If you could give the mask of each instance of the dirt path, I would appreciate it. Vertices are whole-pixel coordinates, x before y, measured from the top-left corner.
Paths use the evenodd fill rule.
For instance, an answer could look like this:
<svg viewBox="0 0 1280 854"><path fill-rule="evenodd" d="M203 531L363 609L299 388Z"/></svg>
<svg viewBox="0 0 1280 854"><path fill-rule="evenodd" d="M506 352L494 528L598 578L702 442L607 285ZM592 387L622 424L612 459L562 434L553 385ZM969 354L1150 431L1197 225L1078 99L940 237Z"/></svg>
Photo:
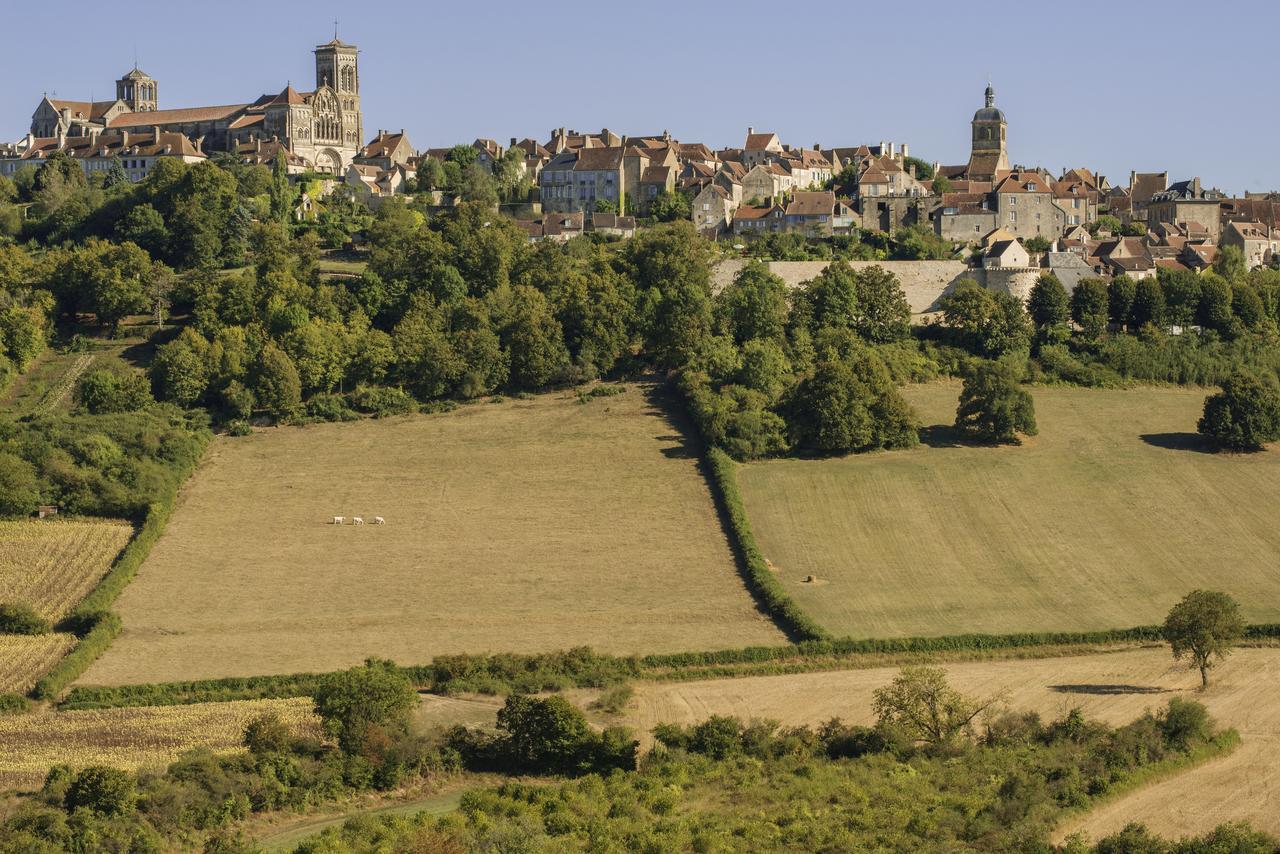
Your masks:
<svg viewBox="0 0 1280 854"><path fill-rule="evenodd" d="M1234 754L1133 793L1069 823L1058 836L1081 829L1095 838L1117 830L1129 821L1142 821L1162 834L1175 836L1204 832L1225 821L1247 819L1259 828L1280 833L1280 649L1242 649L1214 673L1214 683L1204 695L1197 692L1198 676L1173 663L1164 647L1068 658L947 664L953 685L967 693L983 695L1007 689L1009 708L1036 710L1047 718L1058 717L1077 705L1089 716L1115 724L1127 723L1147 709L1164 705L1171 696L1189 696L1204 702L1220 725L1238 728L1244 743ZM892 680L898 668L873 669L662 684L638 684L632 704L620 721L642 733L648 744L651 726L662 721L690 723L717 714L776 719L785 725L817 723L836 716L853 723L870 723L871 692ZM584 705L592 695L580 691L574 698Z"/></svg>
<svg viewBox="0 0 1280 854"><path fill-rule="evenodd" d="M369 810L358 810L325 817L310 817L286 824L267 835L256 840L258 846L265 851L290 851L305 839L320 833L330 827L338 826L357 814L378 815L403 815L421 812L427 812L434 815L444 814L457 808L462 798L463 789L442 794L438 793L419 799Z"/></svg>
<svg viewBox="0 0 1280 854"><path fill-rule="evenodd" d="M47 391L45 395L36 407L35 414L39 415L48 414L60 406L72 392L78 379L94 361L94 354L86 353L78 358L67 370L54 386Z"/></svg>

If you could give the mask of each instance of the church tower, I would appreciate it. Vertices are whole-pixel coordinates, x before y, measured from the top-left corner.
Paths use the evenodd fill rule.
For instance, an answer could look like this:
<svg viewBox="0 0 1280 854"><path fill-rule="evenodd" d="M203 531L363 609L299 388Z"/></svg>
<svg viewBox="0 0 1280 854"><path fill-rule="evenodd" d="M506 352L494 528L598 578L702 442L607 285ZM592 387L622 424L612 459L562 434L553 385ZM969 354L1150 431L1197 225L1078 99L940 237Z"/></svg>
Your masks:
<svg viewBox="0 0 1280 854"><path fill-rule="evenodd" d="M125 103L129 110L133 112L150 112L158 109L158 84L154 79L136 67L116 82L116 97Z"/></svg>
<svg viewBox="0 0 1280 854"><path fill-rule="evenodd" d="M988 181L992 180L996 172L1010 169L1006 147L1006 137L1007 123L1004 115L995 105L994 91L989 82L985 92L985 106L976 112L972 121L972 135L971 156L966 176L969 180Z"/></svg>
<svg viewBox="0 0 1280 854"><path fill-rule="evenodd" d="M315 48L316 90L309 98L311 129L310 140L311 151L302 151L295 144L295 151L312 158L320 171L340 174L359 151L363 143L363 136L358 59L358 47L339 41L335 30L335 39Z"/></svg>

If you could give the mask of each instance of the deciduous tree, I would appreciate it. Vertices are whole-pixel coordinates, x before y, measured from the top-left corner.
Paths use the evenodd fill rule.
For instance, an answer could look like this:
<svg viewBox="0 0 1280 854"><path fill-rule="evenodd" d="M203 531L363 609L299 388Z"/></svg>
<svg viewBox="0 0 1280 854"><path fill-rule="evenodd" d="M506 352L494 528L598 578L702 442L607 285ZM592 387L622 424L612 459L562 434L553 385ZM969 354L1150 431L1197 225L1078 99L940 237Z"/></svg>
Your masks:
<svg viewBox="0 0 1280 854"><path fill-rule="evenodd" d="M1189 658L1193 667L1198 668L1202 681L1202 690L1209 685L1208 673L1211 667L1231 653L1233 644L1243 635L1245 626L1236 601L1221 591L1193 590L1169 611L1163 627L1164 639L1169 643L1175 659Z"/></svg>

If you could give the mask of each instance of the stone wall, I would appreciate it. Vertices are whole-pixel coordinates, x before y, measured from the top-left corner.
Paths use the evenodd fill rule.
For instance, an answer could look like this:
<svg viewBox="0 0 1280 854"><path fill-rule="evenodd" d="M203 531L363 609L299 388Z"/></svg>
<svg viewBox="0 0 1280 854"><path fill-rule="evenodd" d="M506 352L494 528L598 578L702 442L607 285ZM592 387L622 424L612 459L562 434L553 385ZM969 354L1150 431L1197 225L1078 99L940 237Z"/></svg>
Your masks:
<svg viewBox="0 0 1280 854"><path fill-rule="evenodd" d="M942 296L950 292L960 279L971 278L983 283L983 270L970 268L963 261L856 261L848 263L855 269L878 265L896 276L904 291L913 313L919 314L938 310L937 303ZM824 261L769 261L770 270L792 288L819 275L830 262ZM740 259L729 259L720 262L713 271L712 286L717 292L730 282L747 262Z"/></svg>
<svg viewBox="0 0 1280 854"><path fill-rule="evenodd" d="M1007 293L1016 297L1025 302L1029 296L1031 290L1039 276L1047 270L1037 267L1001 267L997 268L989 268L984 271L986 275L985 285L988 290Z"/></svg>

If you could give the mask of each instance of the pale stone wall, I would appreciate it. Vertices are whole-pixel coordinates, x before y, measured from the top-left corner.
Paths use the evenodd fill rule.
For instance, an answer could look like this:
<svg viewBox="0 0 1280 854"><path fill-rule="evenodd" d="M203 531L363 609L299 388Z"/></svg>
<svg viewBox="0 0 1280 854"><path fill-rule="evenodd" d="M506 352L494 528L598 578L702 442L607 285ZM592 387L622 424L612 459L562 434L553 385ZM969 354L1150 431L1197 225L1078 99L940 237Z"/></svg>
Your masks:
<svg viewBox="0 0 1280 854"><path fill-rule="evenodd" d="M1031 290L1039 276L1046 271L1037 267L1002 267L985 269L986 279L985 285L990 291L1008 293L1024 302L1028 299Z"/></svg>
<svg viewBox="0 0 1280 854"><path fill-rule="evenodd" d="M961 279L972 278L980 283L984 282L983 271L971 268L961 261L849 261L854 270L877 265L896 275L914 314L919 314L938 310L937 303L942 296L950 292ZM817 276L831 262L823 261L769 261L770 270L793 288ZM730 282L747 262L741 259L728 259L720 262L713 271L712 286L717 292Z"/></svg>

